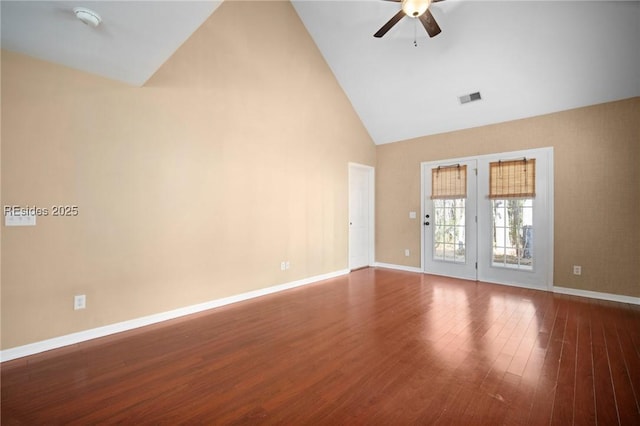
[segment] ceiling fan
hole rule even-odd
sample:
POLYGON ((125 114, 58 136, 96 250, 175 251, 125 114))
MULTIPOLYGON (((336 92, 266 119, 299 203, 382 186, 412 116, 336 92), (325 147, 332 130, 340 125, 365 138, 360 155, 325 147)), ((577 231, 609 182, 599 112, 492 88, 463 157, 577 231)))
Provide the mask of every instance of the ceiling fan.
POLYGON ((395 15, 374 34, 374 37, 379 38, 383 36, 397 23, 405 16, 419 19, 430 37, 433 37, 439 34, 441 30, 430 11, 429 10, 430 4, 445 0, 384 0, 401 3, 401 10, 395 15))

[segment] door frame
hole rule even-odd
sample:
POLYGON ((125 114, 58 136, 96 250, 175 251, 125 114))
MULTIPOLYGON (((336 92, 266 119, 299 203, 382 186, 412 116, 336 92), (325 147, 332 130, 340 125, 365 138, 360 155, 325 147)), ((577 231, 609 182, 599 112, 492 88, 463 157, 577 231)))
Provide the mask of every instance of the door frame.
POLYGON ((368 188, 369 196, 368 198, 369 202, 367 207, 368 225, 367 233, 369 242, 368 247, 368 266, 373 266, 375 263, 375 168, 367 165, 352 162, 348 162, 348 180, 347 184, 348 188, 348 215, 347 219, 348 233, 348 266, 349 270, 353 270, 351 263, 351 227, 349 224, 351 217, 351 203, 350 199, 351 195, 351 171, 356 169, 358 170, 367 172, 368 188))
MULTIPOLYGON (((425 199, 430 189, 424 187, 425 175, 429 165, 435 162, 452 163, 476 160, 478 167, 482 164, 502 158, 507 158, 544 156, 548 166, 545 174, 539 176, 544 180, 546 188, 546 208, 549 218, 545 232, 548 244, 544 254, 537 255, 546 255, 545 261, 547 267, 543 285, 536 286, 525 283, 518 283, 491 281, 492 283, 543 290, 553 290, 554 260, 554 154, 552 147, 526 149, 524 150, 512 151, 473 156, 435 160, 421 162, 421 221, 425 214, 425 199)), ((421 261, 420 269, 426 274, 424 262, 426 237, 425 237, 426 227, 421 225, 421 261)), ((477 258, 480 263, 481 251, 486 249, 479 246, 479 239, 475 238, 478 243, 477 258)), ((480 194, 477 194, 477 209, 481 209, 480 194)), ((478 279, 483 278, 478 271, 477 275, 478 279)), ((482 224, 477 222, 477 231, 482 224)), ((476 218, 480 213, 476 211, 476 218)), ((478 190, 481 185, 477 184, 478 190)))

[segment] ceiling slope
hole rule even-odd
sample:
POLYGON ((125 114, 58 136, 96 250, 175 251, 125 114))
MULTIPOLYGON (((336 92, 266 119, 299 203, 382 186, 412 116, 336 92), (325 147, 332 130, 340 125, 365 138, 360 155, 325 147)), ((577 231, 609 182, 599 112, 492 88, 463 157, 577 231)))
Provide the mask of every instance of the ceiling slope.
POLYGON ((405 17, 382 38, 374 38, 373 34, 399 10, 399 4, 380 0, 343 2, 310 0, 293 0, 295 8, 375 142, 379 144, 533 116, 640 95, 640 3, 636 1, 446 1, 432 4, 430 9, 443 32, 430 39, 418 21, 405 17), (483 100, 461 105, 458 97, 479 91, 483 100))
POLYGON ((136 86, 142 86, 153 74, 214 11, 222 1, 23 1, 1 0, 1 24, 2 48, 127 83, 136 86), (96 29, 84 24, 75 17, 73 9, 79 6, 87 7, 101 15, 102 22, 96 29))
MULTIPOLYGON (((399 3, 379 0, 292 0, 293 6, 376 144, 380 144, 522 118, 637 96, 640 90, 640 1, 510 1, 448 0, 433 4, 429 9, 443 31, 430 39, 418 21, 405 17, 381 39, 372 35, 400 9, 399 3), (482 100, 461 105, 458 97, 480 91, 482 100)), ((1 31, 3 48, 138 86, 143 85, 150 77, 215 10, 221 2, 208 0, 184 1, 21 1, 2 0, 1 5, 1 31), (74 6, 89 6, 102 16, 103 22, 96 30, 82 24, 73 15, 74 6)))

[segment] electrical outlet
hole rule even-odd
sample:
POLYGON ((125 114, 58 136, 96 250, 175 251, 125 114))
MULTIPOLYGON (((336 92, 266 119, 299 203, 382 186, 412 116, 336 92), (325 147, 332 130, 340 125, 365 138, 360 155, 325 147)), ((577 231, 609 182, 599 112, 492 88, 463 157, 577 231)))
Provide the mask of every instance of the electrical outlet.
POLYGON ((577 265, 574 265, 573 268, 573 274, 576 275, 581 275, 581 266, 577 265))
POLYGON ((286 262, 284 261, 282 261, 280 265, 280 267, 281 271, 282 271, 286 270, 286 262))
POLYGON ((86 295, 77 295, 75 296, 74 297, 74 310, 86 309, 86 295))
POLYGON ((290 263, 289 261, 285 261, 285 268, 287 271, 290 267, 290 263))
POLYGON ((406 257, 409 257, 410 255, 410 251, 409 249, 405 249, 404 253, 406 257))

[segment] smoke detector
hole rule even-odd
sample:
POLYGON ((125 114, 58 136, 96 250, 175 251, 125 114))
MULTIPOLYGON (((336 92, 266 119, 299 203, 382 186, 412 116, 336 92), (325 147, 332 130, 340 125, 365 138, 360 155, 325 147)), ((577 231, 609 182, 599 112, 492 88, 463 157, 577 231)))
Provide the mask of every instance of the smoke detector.
POLYGON ((101 17, 94 11, 90 9, 82 7, 77 7, 73 9, 73 10, 76 17, 85 24, 94 28, 98 26, 101 22, 101 17))

